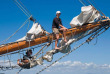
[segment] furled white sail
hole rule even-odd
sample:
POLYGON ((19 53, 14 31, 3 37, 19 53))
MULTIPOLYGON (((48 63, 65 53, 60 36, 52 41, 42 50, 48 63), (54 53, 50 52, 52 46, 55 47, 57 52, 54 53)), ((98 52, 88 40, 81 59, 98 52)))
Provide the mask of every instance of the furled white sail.
POLYGON ((37 37, 39 37, 40 34, 43 33, 43 30, 40 24, 36 23, 33 23, 33 25, 31 29, 27 32, 26 36, 24 36, 24 37, 17 40, 18 41, 28 40, 32 40, 37 37))
POLYGON ((84 6, 81 8, 81 12, 80 15, 77 16, 73 18, 71 22, 70 23, 71 27, 80 26, 81 26, 86 23, 92 23, 100 19, 101 15, 100 14, 93 6, 89 5, 90 6, 84 6))

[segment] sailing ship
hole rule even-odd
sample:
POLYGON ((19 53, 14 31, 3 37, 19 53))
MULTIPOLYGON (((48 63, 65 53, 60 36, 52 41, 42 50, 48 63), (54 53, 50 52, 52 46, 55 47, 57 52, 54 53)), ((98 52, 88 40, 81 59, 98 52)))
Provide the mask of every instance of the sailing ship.
MULTIPOLYGON (((30 68, 34 67, 38 65, 43 65, 43 61, 45 60, 49 62, 51 62, 53 60, 53 56, 59 52, 64 53, 66 54, 60 58, 45 68, 38 72, 39 73, 43 71, 55 63, 60 60, 64 57, 68 55, 70 53, 77 49, 81 46, 86 43, 88 43, 93 40, 93 39, 97 37, 104 32, 110 27, 110 21, 109 17, 106 17, 102 11, 95 8, 92 3, 88 0, 86 1, 91 5, 84 5, 86 4, 82 1, 84 0, 78 0, 85 6, 81 7, 81 13, 72 19, 70 23, 71 27, 67 32, 66 30, 67 44, 63 39, 63 34, 61 33, 59 33, 60 40, 60 44, 59 42, 58 46, 60 49, 61 50, 52 49, 48 51, 43 55, 42 55, 44 50, 45 50, 50 46, 52 46, 52 44, 56 38, 54 33, 47 34, 43 31, 45 31, 41 25, 37 22, 36 21, 31 14, 30 17, 27 19, 32 21, 33 21, 33 25, 31 29, 27 32, 26 36, 23 37, 14 42, 4 44, 7 40, 9 40, 24 24, 28 21, 26 20, 24 23, 14 34, 7 39, 2 42, 2 43, 4 43, 0 45, 0 56, 2 57, 8 55, 8 53, 12 55, 13 54, 19 53, 23 51, 26 51, 30 49, 34 49, 38 47, 32 47, 37 45, 39 45, 37 46, 42 48, 36 50, 40 50, 33 55, 34 59, 33 57, 34 60, 30 60, 30 68), (84 41, 86 42, 83 42, 77 47, 73 49, 71 49, 71 44, 72 44, 78 41, 87 36, 90 36, 84 41), (36 62, 33 62, 34 61, 36 62)), ((25 11, 28 11, 25 7, 20 1, 16 0, 14 0, 18 7, 25 13, 28 13, 25 11)), ((9 68, 15 68, 19 66, 11 66, 11 65, 7 67, 3 66, 0 66, 0 69, 9 68)), ((23 69, 27 69, 27 68, 22 66, 19 72, 23 69)), ((10 61, 11 60, 7 61, 10 62, 10 61)))

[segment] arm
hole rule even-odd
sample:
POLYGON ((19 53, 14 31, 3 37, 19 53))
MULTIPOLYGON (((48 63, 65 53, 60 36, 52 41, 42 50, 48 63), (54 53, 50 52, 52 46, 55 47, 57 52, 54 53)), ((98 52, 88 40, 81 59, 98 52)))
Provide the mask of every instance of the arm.
POLYGON ((60 18, 60 22, 59 25, 62 29, 63 28, 67 30, 67 28, 62 25, 62 22, 60 18))
POLYGON ((67 28, 60 24, 58 25, 62 28, 68 29, 67 28))
POLYGON ((58 24, 61 28, 68 29, 66 28, 62 25, 62 22, 60 18, 60 22, 56 19, 54 19, 55 23, 58 24))
POLYGON ((27 56, 23 56, 23 59, 21 59, 21 62, 25 63, 29 63, 29 59, 30 60, 27 56))
POLYGON ((25 63, 29 63, 29 60, 21 60, 21 62, 25 63))
POLYGON ((19 66, 23 66, 23 64, 24 63, 29 63, 29 60, 25 60, 21 59, 21 62, 23 62, 23 63, 20 63, 20 58, 19 60, 18 58, 17 63, 19 66))

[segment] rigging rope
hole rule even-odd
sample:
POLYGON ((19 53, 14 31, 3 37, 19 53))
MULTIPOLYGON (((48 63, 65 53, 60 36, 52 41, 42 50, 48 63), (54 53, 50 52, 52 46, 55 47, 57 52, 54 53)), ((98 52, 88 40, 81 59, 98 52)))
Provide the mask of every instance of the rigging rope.
POLYGON ((92 2, 98 9, 102 14, 102 15, 106 16, 105 15, 100 9, 97 5, 93 0, 91 0, 92 2))
POLYGON ((81 4, 82 3, 85 7, 87 5, 82 1, 84 0, 79 0, 81 4))
POLYGON ((27 12, 31 15, 31 14, 27 8, 25 7, 21 1, 22 0, 19 0, 19 1, 27 12))
MULTIPOLYGON (((45 44, 37 45, 37 46, 32 48, 32 49, 40 47, 45 45, 47 43, 43 43, 45 44)), ((11 55, 14 54, 19 53, 19 49, 18 51, 13 52, 8 54, 7 55, 11 55)), ((27 50, 28 48, 20 51, 21 52, 23 52, 27 50)), ((4 56, 7 54, 2 54, 4 55, 0 55, 0 57, 4 56)))
POLYGON ((3 66, 0 65, 0 70, 6 71, 7 70, 17 69, 21 68, 18 66, 13 66, 9 67, 5 66, 7 67, 3 66))
MULTIPOLYGON (((104 26, 100 26, 100 27, 107 28, 106 25, 103 27, 104 26)), ((96 33, 101 30, 103 28, 100 29, 95 33, 94 34, 98 34, 96 33)), ((103 22, 101 23, 105 23, 106 24, 107 23, 103 22)), ((95 36, 93 34, 91 36, 95 36)), ((107 29, 106 28, 106 30, 107 30, 107 29)))
MULTIPOLYGON (((14 0, 14 1, 21 10, 29 17, 18 30, 14 33, 10 37, 5 40, 0 42, 1 45, 1 43, 4 44, 7 41, 18 32, 27 23, 30 17, 32 15, 28 13, 29 11, 28 12, 18 2, 17 0, 14 0), (21 8, 23 8, 22 10, 21 8), (27 14, 26 13, 27 12, 27 14), (29 14, 27 15, 27 14, 29 14), (21 7, 21 8, 20 8, 21 7), (26 12, 25 12, 26 11, 26 12), (29 15, 29 16, 28 15, 29 15)), ((21 1, 19 0, 21 4, 21 1)), ((22 4, 24 6, 23 4, 22 4)), ((30 23, 30 21, 29 22, 30 23)), ((29 30, 27 29, 27 30, 29 30)), ((28 25, 29 26, 29 25, 28 25)))
POLYGON ((30 19, 29 22, 27 29, 27 30, 26 34, 28 32, 30 23, 30 19))
MULTIPOLYGON (((91 0, 85 0, 97 10, 93 5, 94 3, 96 5, 92 0, 93 4, 89 1, 91 0)), ((105 14, 97 7, 100 13, 105 16, 105 14)))
MULTIPOLYGON (((39 54, 47 44, 46 44, 43 46, 42 47, 34 56, 35 56, 39 54)), ((37 57, 38 57, 39 56, 37 56, 37 57)))
POLYGON ((18 49, 20 59, 21 59, 20 50, 21 50, 19 46, 19 42, 17 42, 18 46, 19 51, 18 49))
MULTIPOLYGON (((9 58, 7 54, 7 56, 9 61, 10 67, 11 65, 11 63, 9 58)), ((7 47, 7 53, 8 51, 8 45, 7 47)))
POLYGON ((63 58, 68 55, 72 52, 80 47, 86 43, 89 42, 100 35, 106 31, 109 27, 102 32, 98 34, 97 33, 93 35, 95 36, 91 38, 91 36, 94 36, 92 35, 85 41, 75 48, 71 50, 71 51, 67 53, 63 56, 58 59, 51 64, 42 69, 38 72, 35 74, 39 74, 40 73, 54 64, 63 58))
MULTIPOLYGON (((20 67, 17 66, 10 66, 10 67, 9 66, 2 66, 0 65, 0 70, 5 70, 6 69, 6 70, 9 70, 9 69, 11 70, 11 69, 14 69, 15 68, 15 69, 19 69, 20 67)), ((42 49, 43 49, 46 45, 47 47, 45 49, 49 47, 47 45, 48 45, 48 43, 42 46, 44 46, 42 49)), ((10 62, 10 63, 14 61, 10 61, 11 60, 4 62, 3 63, 7 63, 10 62)), ((38 56, 40 51, 33 56, 36 56, 37 55, 38 58, 38 56)), ((15 61, 17 61, 16 59, 15 61)), ((0 63, 2 63, 1 61, 0 63)), ((7 55, 8 56, 8 55, 7 55)), ((8 58, 9 58, 9 57, 8 58)))
MULTIPOLYGON (((25 13, 25 15, 27 15, 28 19, 24 23, 14 34, 12 34, 9 38, 6 39, 6 40, 0 42, 0 44, 2 43, 3 44, 11 38, 12 36, 16 34, 16 32, 18 32, 20 28, 21 29, 27 22, 28 21, 31 15, 31 13, 27 10, 27 8, 24 8, 22 6, 23 5, 24 7, 26 7, 22 4, 22 2, 19 0, 19 2, 17 0, 13 0, 18 7, 25 13), (19 2, 21 2, 19 3, 19 2), (20 4, 21 3, 21 4, 20 4), (21 4, 22 4, 22 5, 21 4)), ((29 21, 29 24, 30 24, 30 21, 29 21)), ((27 28, 28 31, 28 28, 27 28)), ((28 26, 29 27, 29 25, 28 26)))
POLYGON ((16 0, 14 0, 15 4, 20 8, 27 17, 30 17, 31 15, 31 14, 27 12, 29 11, 26 11, 26 9, 22 7, 22 5, 16 0))
POLYGON ((17 31, 16 29, 16 32, 11 35, 11 36, 4 40, 0 42, 0 45, 2 43, 3 44, 16 34, 28 21, 30 19, 28 18, 21 26, 17 31))
MULTIPOLYGON (((10 44, 16 43, 18 42, 14 42, 12 43, 7 43, 10 44)), ((76 28, 78 29, 82 28, 81 27, 80 28, 76 28)), ((90 24, 88 27, 91 26, 90 24)), ((84 27, 86 26, 83 26, 82 29, 84 27)), ((8 44, 3 44, 6 45, 8 44)), ((0 57, 2 56, 1 54, 0 57)), ((75 28, 74 30, 76 30, 75 28)), ((16 51, 15 53, 17 53, 16 51)), ((14 54, 13 52, 12 54, 14 54)), ((101 22, 101 21, 100 20, 100 22, 101 22)), ((53 34, 52 33, 52 35, 53 35, 53 34)))
MULTIPOLYGON (((72 50, 68 53, 63 56, 51 64, 43 69, 39 71, 39 73, 43 71, 55 63, 60 60, 67 55, 81 46, 86 43, 89 42, 101 34, 106 31, 109 27, 107 26, 105 26, 95 32, 94 34, 90 33, 91 34, 93 34, 86 40, 87 41, 81 44, 77 47, 72 50), (98 34, 101 30, 102 30, 105 29, 104 31, 99 34, 98 34), (92 36, 92 39, 91 38, 92 36), (98 33, 97 33, 97 32, 98 32, 98 33)), ((11 67, 0 66, 0 69, 3 70, 7 69, 7 70, 11 69, 18 68, 18 66, 9 66, 11 67)), ((89 34, 88 33, 88 35, 89 35, 89 34)), ((77 38, 77 40, 78 40, 78 39, 77 38)))
POLYGON ((43 54, 46 49, 50 46, 50 43, 47 43, 42 49, 43 52, 40 53, 40 52, 34 55, 35 56, 37 57, 41 54, 43 54), (43 49, 46 45, 47 47, 44 49, 43 49), (38 56, 36 56, 36 55, 37 55, 38 56))

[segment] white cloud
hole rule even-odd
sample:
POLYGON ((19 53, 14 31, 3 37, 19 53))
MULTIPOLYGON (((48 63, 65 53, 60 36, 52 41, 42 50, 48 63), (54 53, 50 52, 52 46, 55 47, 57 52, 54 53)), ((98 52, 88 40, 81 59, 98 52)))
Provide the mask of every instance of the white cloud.
POLYGON ((11 63, 11 66, 15 66, 17 63, 7 60, 3 61, 5 60, 0 60, 0 66, 8 66, 6 67, 10 66, 11 63))
MULTIPOLYGON (((47 70, 46 69, 47 74, 52 74, 50 73, 57 74, 55 73, 60 74, 68 74, 66 73, 71 74, 110 74, 110 65, 106 64, 102 65, 98 65, 93 63, 82 63, 78 61, 73 61, 75 62, 69 61, 65 61, 67 62, 58 62, 52 66, 52 67, 47 70)), ((44 71, 43 73, 45 73, 44 71)))
MULTIPOLYGON (((70 61, 67 61, 63 62, 58 62, 50 67, 51 68, 48 68, 42 72, 40 73, 43 74, 110 74, 110 65, 108 64, 98 65, 94 63, 83 63, 79 61, 73 61, 75 62, 70 61)), ((45 64, 42 66, 43 65, 37 66, 31 69, 27 69, 20 72, 20 74, 35 74, 40 70, 47 66, 47 64, 45 64)), ((10 71, 12 73, 10 74, 14 74, 18 71, 17 69, 15 73, 15 71, 14 69, 14 73, 13 71, 10 71)), ((9 70, 8 72, 7 70, 6 74, 8 74, 9 70)))

